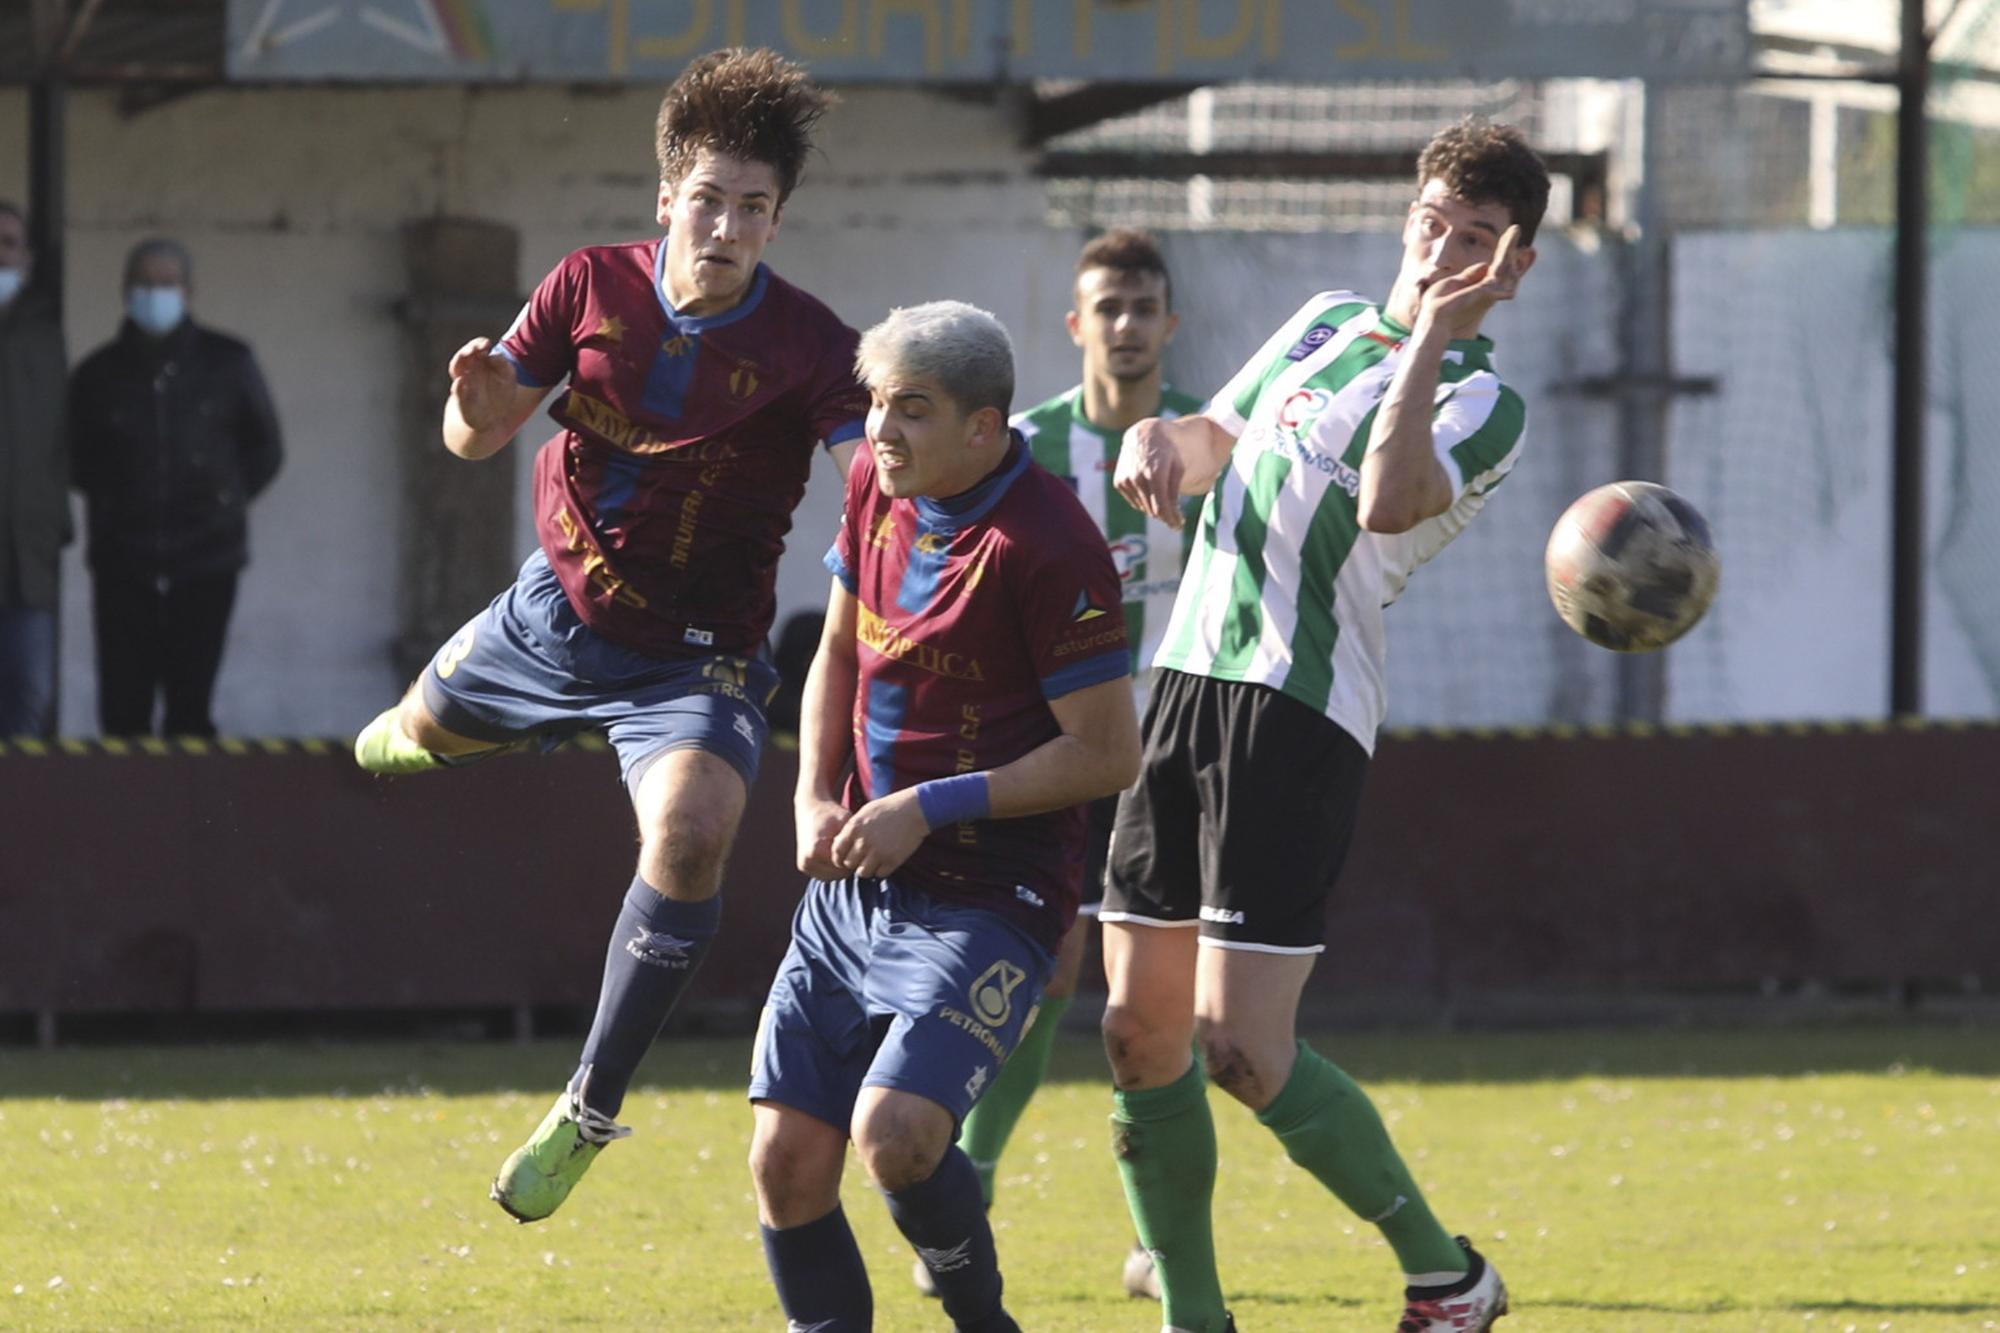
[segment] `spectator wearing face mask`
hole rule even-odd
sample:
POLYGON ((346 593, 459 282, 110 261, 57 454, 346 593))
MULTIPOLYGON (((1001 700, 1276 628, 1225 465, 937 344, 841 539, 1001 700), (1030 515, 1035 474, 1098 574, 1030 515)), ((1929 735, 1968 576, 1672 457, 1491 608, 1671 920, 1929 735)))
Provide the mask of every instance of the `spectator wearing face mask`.
POLYGON ((282 455, 279 427, 266 383, 247 344, 196 323, 188 314, 193 269, 186 248, 169 238, 140 241, 127 256, 123 283, 126 316, 116 337, 84 360, 70 380, 69 431, 74 484, 86 495, 87 559, 92 579, 101 730, 111 736, 153 734, 192 736, 214 735, 211 701, 240 573, 248 562, 246 509, 279 471, 282 455))
POLYGON ((60 549, 71 538, 63 417, 67 362, 57 304, 29 284, 32 257, 26 216, 18 205, 0 199, 0 739, 16 735, 51 736, 55 728, 56 622, 60 549))

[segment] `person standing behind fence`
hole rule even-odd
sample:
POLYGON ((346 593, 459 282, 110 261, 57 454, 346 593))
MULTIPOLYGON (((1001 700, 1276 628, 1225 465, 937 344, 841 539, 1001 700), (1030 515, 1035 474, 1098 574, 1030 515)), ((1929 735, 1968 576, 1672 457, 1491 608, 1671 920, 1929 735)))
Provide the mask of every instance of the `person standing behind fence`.
POLYGON ((248 504, 270 484, 283 461, 280 428, 267 386, 248 344, 194 322, 188 312, 193 270, 186 248, 172 239, 151 238, 132 247, 124 271, 125 318, 116 337, 81 362, 69 385, 69 434, 74 484, 86 497, 88 564, 92 575, 100 724, 106 736, 150 734, 162 694, 161 735, 215 735, 210 705, 241 571, 248 563, 248 504))
POLYGON ((62 411, 67 364, 58 309, 43 293, 28 288, 32 258, 23 209, 0 199, 0 736, 51 736, 55 728, 56 615, 60 550, 71 537, 62 411))

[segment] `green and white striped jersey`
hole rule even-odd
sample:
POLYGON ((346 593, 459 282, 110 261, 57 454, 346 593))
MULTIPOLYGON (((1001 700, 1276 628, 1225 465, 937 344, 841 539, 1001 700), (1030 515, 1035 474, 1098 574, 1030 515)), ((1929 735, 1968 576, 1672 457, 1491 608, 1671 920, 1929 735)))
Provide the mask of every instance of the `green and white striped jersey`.
MULTIPOLYGON (((1035 461, 1052 473, 1070 480, 1090 517, 1105 535, 1124 589, 1123 607, 1134 655, 1133 679, 1143 707, 1149 665, 1160 644, 1170 615, 1193 534, 1193 501, 1189 505, 1189 523, 1179 532, 1138 512, 1116 490, 1113 482, 1122 433, 1098 428, 1087 419, 1080 385, 1016 416, 1011 423, 1028 441, 1035 461)), ((1163 388, 1159 416, 1170 419, 1200 411, 1202 401, 1168 386, 1163 388)))
POLYGON ((1492 342, 1484 337, 1452 342, 1444 358, 1432 419, 1436 453, 1455 489, 1449 509, 1400 535, 1363 532, 1357 518, 1361 464, 1379 404, 1399 363, 1408 331, 1371 302, 1350 292, 1327 292, 1310 299, 1213 399, 1208 413, 1238 438, 1230 462, 1203 505, 1185 577, 1155 665, 1193 674, 1270 686, 1328 716, 1371 752, 1386 706, 1383 609, 1400 595, 1410 574, 1459 535, 1515 464, 1522 444, 1525 410, 1520 396, 1500 382, 1490 360, 1492 342))

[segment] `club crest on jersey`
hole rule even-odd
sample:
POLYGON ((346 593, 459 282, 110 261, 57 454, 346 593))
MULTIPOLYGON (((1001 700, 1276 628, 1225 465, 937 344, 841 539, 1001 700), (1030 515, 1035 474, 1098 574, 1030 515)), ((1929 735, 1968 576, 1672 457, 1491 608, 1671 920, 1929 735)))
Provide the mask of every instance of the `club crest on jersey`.
POLYGON ((981 1023, 991 1027, 1004 1027, 1010 1018, 1013 992, 1026 980, 1027 975, 1022 968, 1004 959, 994 962, 967 990, 974 1017, 981 1023))
POLYGON ((1120 580, 1128 583, 1135 579, 1144 566, 1150 545, 1144 536, 1129 535, 1109 544, 1109 549, 1120 580))
POLYGON ((759 380, 753 365, 748 362, 739 362, 738 366, 731 374, 728 382, 732 394, 739 398, 748 398, 755 394, 759 385, 759 380))
POLYGON ((1079 592, 1072 618, 1074 623, 1080 623, 1096 619, 1107 614, 1106 610, 1095 605, 1090 600, 1087 592, 1079 592))
POLYGON ((686 335, 678 334, 663 343, 661 350, 667 355, 678 358, 687 354, 693 349, 694 343, 693 339, 686 335))
POLYGON ((1316 325, 1305 333, 1291 348, 1286 354, 1286 359, 1293 362, 1301 361, 1332 338, 1335 332, 1333 327, 1322 325, 1316 325))

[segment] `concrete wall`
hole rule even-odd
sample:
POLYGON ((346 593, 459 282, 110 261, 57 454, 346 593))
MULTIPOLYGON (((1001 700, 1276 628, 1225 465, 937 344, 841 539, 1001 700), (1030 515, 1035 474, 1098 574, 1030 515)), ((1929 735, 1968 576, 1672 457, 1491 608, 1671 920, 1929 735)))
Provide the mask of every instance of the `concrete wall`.
MULTIPOLYGON (((233 90, 204 92, 127 118, 110 93, 74 93, 70 109, 67 283, 72 356, 109 338, 119 319, 121 257, 137 238, 164 231, 185 240, 196 261, 196 316, 251 340, 271 380, 287 432, 288 466, 253 512, 253 551, 218 691, 218 721, 226 733, 296 735, 350 733, 402 688, 389 663, 398 573, 396 450, 439 446, 398 435, 395 401, 403 372, 392 305, 407 289, 397 230, 409 219, 448 214, 496 219, 520 228, 522 292, 573 247, 654 234, 651 132, 658 91, 531 90, 233 90)), ((1060 324, 1078 237, 1043 226, 1041 193, 1003 107, 915 91, 854 90, 826 121, 821 146, 767 260, 861 327, 895 304, 955 296, 993 309, 1015 334, 1024 395, 1042 396, 1075 380, 1075 355, 1060 324)), ((825 581, 817 561, 838 516, 837 480, 825 466, 800 512, 780 591, 781 614, 823 604, 825 581)), ((65 588, 62 728, 72 734, 96 729, 86 578, 73 550, 65 588)), ((0 136, 0 194, 24 193, 26 144, 21 133, 0 136)), ((0 124, 26 126, 25 96, 0 89, 0 124)), ((525 435, 509 464, 524 470, 537 435, 525 435)), ((516 517, 517 544, 525 555, 533 533, 524 512, 516 517)))

